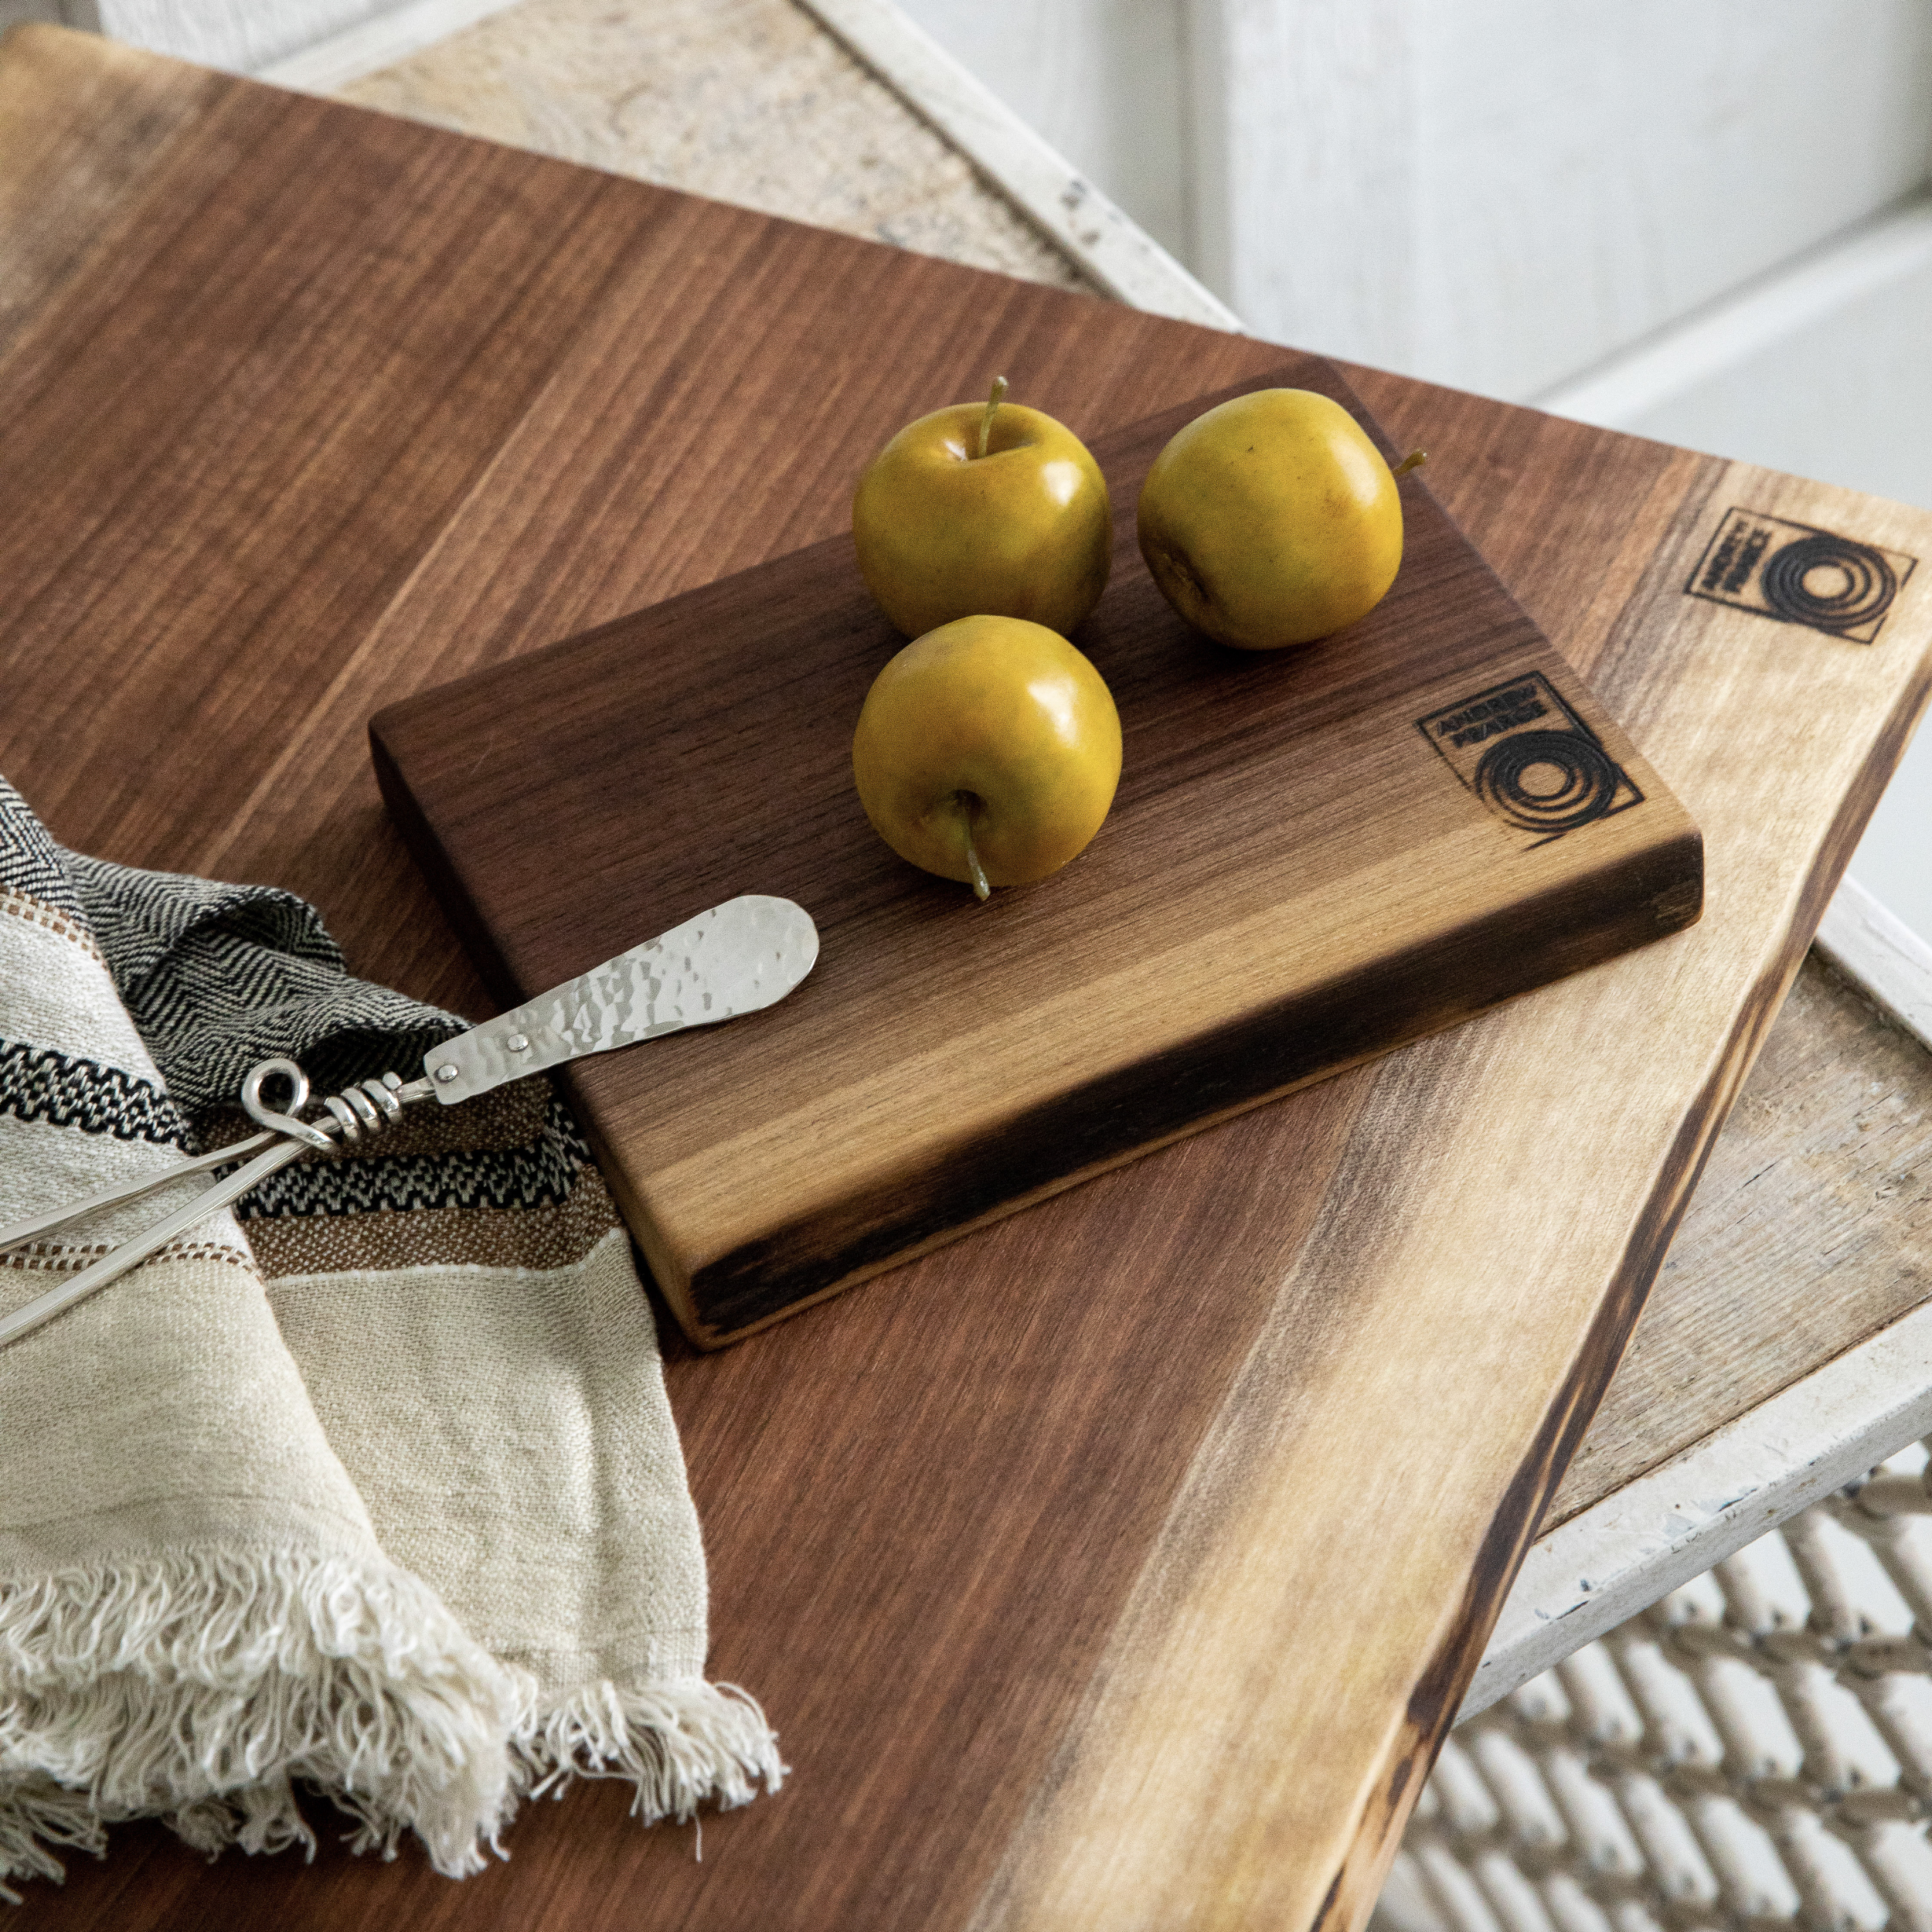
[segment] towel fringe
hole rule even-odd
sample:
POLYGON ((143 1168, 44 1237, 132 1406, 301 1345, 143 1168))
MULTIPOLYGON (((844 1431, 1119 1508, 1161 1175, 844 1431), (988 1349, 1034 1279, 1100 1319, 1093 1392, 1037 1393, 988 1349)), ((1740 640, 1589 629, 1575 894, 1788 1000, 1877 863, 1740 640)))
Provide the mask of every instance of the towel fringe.
POLYGON ((666 1818, 688 1822, 707 1800, 726 1810, 747 1804, 757 1795, 760 1782, 770 1793, 780 1790, 787 1772, 778 1751, 777 1736, 755 1699, 738 1685, 692 1678, 624 1686, 604 1680, 580 1687, 539 1715, 515 1741, 522 1781, 530 1796, 562 1796, 576 1779, 625 1778, 635 1787, 631 1814, 648 1825, 666 1818))
POLYGON ((296 1804, 291 1781, 311 1782, 360 1821, 355 1844, 391 1855, 404 1832, 416 1832, 437 1871, 457 1877, 478 1869, 515 1808, 523 1780, 509 1743, 532 1726, 536 1685, 526 1672, 501 1665, 468 1637, 436 1595, 406 1572, 279 1550, 192 1549, 62 1571, 0 1586, 0 1896, 10 1878, 65 1875, 50 1845, 101 1852, 105 1822, 161 1815, 188 1843, 212 1856, 230 1843, 264 1852, 315 1842, 296 1804))
POLYGON ((160 1815, 184 1842, 212 1859, 232 1844, 252 1853, 317 1847, 293 1786, 311 1784, 357 1821, 352 1849, 393 1859, 405 1833, 416 1833, 437 1872, 458 1878, 481 1869, 524 1796, 560 1796, 577 1779, 628 1778, 639 1820, 689 1821, 707 1801, 729 1810, 781 1787, 786 1774, 774 1730, 747 1692, 696 1677, 624 1686, 600 1679, 539 1710, 534 1677, 495 1660, 465 1634, 435 1594, 406 1572, 274 1550, 194 1550, 66 1571, 0 1586, 0 1900, 20 1901, 9 1880, 65 1876, 54 1847, 104 1854, 108 1823, 160 1815))
POLYGON ((98 1858, 105 1855, 107 1830, 83 1792, 66 1791, 49 1782, 29 1780, 0 1794, 0 1901, 18 1906, 22 1895, 8 1882, 16 1878, 43 1878, 58 1883, 64 1878, 64 1866, 48 1848, 52 1844, 90 1852, 98 1858))

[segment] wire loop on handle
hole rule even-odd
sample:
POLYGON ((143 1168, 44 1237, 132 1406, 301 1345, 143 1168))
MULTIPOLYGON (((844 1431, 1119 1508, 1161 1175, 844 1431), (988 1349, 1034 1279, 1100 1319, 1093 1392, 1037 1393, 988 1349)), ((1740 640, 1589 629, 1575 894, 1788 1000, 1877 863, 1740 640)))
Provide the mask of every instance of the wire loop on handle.
POLYGON ((298 1063, 278 1056, 258 1063, 243 1080, 240 1095, 243 1108, 260 1125, 295 1139, 318 1151, 333 1155, 368 1135, 379 1134, 402 1115, 405 1083, 393 1071, 350 1086, 338 1095, 325 1097, 321 1104, 330 1117, 313 1125, 297 1117, 309 1100, 310 1083, 298 1063), (287 1081, 291 1091, 285 1112, 272 1110, 262 1100, 262 1089, 271 1078, 287 1081))
POLYGON ((110 1206, 119 1205, 182 1175, 248 1158, 233 1172, 77 1274, 24 1305, 0 1316, 0 1348, 19 1338, 111 1282, 309 1150, 336 1155, 348 1145, 380 1133, 400 1117, 406 1104, 430 1097, 433 1089, 427 1078, 406 1083, 393 1072, 358 1083, 322 1102, 329 1117, 314 1126, 295 1117, 309 1103, 310 1083, 298 1063, 277 1056, 257 1063, 243 1081, 240 1097, 244 1111, 268 1132, 155 1175, 141 1176, 83 1201, 56 1216, 42 1215, 0 1233, 0 1251, 110 1206), (287 1083, 288 1111, 279 1113, 263 1100, 263 1088, 272 1080, 287 1083))
POLYGON ((336 1143, 330 1134, 295 1117, 308 1101, 311 1084, 300 1066, 291 1059, 277 1056, 263 1060, 251 1069, 241 1083, 240 1098, 243 1110, 260 1124, 328 1154, 336 1151, 336 1143), (270 1077, 277 1077, 288 1083, 291 1090, 287 1112, 274 1111, 261 1100, 262 1089, 270 1077))

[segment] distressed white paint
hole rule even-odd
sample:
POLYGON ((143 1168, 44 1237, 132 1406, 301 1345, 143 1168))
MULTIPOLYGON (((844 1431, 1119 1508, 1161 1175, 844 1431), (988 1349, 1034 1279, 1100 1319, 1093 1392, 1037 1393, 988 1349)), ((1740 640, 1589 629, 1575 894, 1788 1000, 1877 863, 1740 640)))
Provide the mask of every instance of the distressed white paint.
MULTIPOLYGON (((1921 205, 1889 226, 1887 267, 1896 272, 1862 284, 1849 277, 1835 306, 1791 299, 1782 332, 1736 335, 1726 357, 1711 356, 1700 377, 1653 403, 1624 411, 1617 427, 1932 508, 1932 376, 1926 351, 1932 323, 1932 216, 1921 205)), ((1816 271, 1802 268, 1782 281, 1816 288, 1816 271)), ((1755 305, 1760 311, 1786 305, 1773 284, 1755 305)), ((1862 253, 1862 239, 1855 237, 1843 253, 1862 253)))
POLYGON ((1464 1720, 1932 1430, 1932 1304, 1913 1311, 1654 1471, 1638 1478, 1541 1539, 1529 1551, 1457 1719, 1464 1720))
POLYGON ((390 0, 98 0, 99 29, 114 39, 214 67, 251 73, 325 37, 366 23, 389 10, 390 0))
MULTIPOLYGON (((1922 729, 1909 747, 1851 862, 1852 871, 1874 897, 1923 943, 1932 940, 1932 730, 1922 729)), ((1889 1006, 1896 1006, 1894 1000, 1847 955, 1850 969, 1889 1006)), ((1932 1033, 1910 1022, 1930 1046, 1932 1033)), ((1932 570, 1932 558, 1920 560, 1920 570, 1932 570)))
POLYGON ((1846 231, 1776 271, 1733 290, 1705 308, 1622 351, 1607 362, 1532 398, 1539 407, 1605 427, 1629 430, 1682 406, 1694 410, 1709 386, 1795 339, 1818 348, 1817 332, 1835 330, 1842 314, 1875 303, 1891 304, 1908 315, 1923 306, 1923 277, 1932 270, 1932 196, 1920 195, 1846 231))
POLYGON ((1910 192, 1924 179, 1932 148, 1932 12, 1920 0, 1627 0, 1611 8, 1565 0, 1462 0, 1421 9, 1427 26, 1419 158, 1428 320, 1423 348, 1431 378, 1491 393, 1524 395, 1690 311, 1910 192))
POLYGON ((1181 0, 904 0, 903 10, 1168 250, 1191 260, 1184 127, 1185 9, 1181 0))
POLYGON ((1424 362, 1422 207, 1418 192, 1422 0, 1196 0, 1191 10, 1189 111, 1196 269, 1259 335, 1390 368, 1414 370, 1424 362))
POLYGON ((803 3, 855 53, 998 182, 1107 290, 1136 307, 1223 328, 1238 328, 1236 316, 1051 145, 890 0, 803 0, 803 3))
POLYGON ((1932 12, 1919 0, 1629 0, 1614 7, 1557 0, 1196 0, 1195 115, 1200 270, 1258 332, 1510 398, 1532 395, 1707 303, 1912 191, 1924 178, 1932 144, 1932 12))
MULTIPOLYGON (((1932 1048, 1932 945, 1855 878, 1848 875, 1828 908, 1817 937, 1818 947, 1832 963, 1860 983, 1928 1048, 1932 1048)), ((1919 800, 1921 834, 1932 822, 1932 801, 1919 800)))
POLYGON ((1490 393, 1522 397, 1589 366, 1910 193, 1925 177, 1932 146, 1932 10, 1915 0, 1637 0, 1611 9, 1567 0, 905 0, 905 8, 982 81, 1225 297, 1258 332, 1490 393))

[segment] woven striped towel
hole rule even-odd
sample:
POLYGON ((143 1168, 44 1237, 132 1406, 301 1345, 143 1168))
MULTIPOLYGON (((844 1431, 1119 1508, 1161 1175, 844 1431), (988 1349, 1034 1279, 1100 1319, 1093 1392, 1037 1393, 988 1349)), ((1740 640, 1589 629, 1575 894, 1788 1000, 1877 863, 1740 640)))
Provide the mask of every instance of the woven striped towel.
MULTIPOLYGON (((477 1869, 523 1795, 580 1776, 629 1777, 645 1821, 743 1802, 782 1777, 774 1734, 748 1696, 703 1678, 707 1604, 701 1543, 663 1384, 652 1318, 610 1199, 566 1108, 542 1078, 451 1108, 418 1109, 364 1154, 298 1164, 97 1295, 0 1352, 0 1879, 59 1875, 61 1846, 102 1850, 113 1821, 158 1815, 199 1848, 315 1846, 298 1787, 320 1791, 356 1820, 356 1845, 391 1851, 410 1832, 451 1876, 477 1869)), ((427 1046, 464 1022, 350 977, 314 910, 287 893, 137 871, 64 852, 0 780, 0 1223, 70 1200, 248 1130, 233 1101, 247 1067, 275 1053, 298 1059, 321 1093, 389 1069, 413 1077, 427 1046)), ((185 1196, 170 1193, 103 1216, 0 1260, 0 1309, 18 1306, 185 1196)))

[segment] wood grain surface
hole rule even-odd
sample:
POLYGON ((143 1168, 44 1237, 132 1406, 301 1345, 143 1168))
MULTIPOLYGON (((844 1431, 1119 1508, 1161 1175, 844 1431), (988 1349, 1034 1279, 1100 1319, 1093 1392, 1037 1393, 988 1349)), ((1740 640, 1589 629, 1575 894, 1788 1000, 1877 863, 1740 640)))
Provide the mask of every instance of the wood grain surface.
MULTIPOLYGON (((462 1886, 328 1847, 314 1865, 230 1858, 211 1870, 156 1827, 116 1832, 111 1856, 32 1900, 36 1924, 63 1927, 1173 1927, 1358 1923, 1524 1543, 1607 1379, 1685 1197, 1926 689, 1924 573, 1866 645, 1684 594, 1693 565, 1733 504, 1923 556, 1932 533, 1914 512, 1359 370, 1349 377, 1397 442, 1427 442, 1433 488, 1706 831, 1709 893, 1700 926, 1098 1178, 717 1356, 668 1345, 668 1375, 711 1556, 714 1673, 750 1685, 774 1716, 795 1774, 782 1794, 687 1832, 636 1831, 617 1788, 582 1790, 519 1822, 512 1862, 462 1886)), ((362 745, 369 715, 408 694, 838 532, 854 469, 910 411, 1002 368, 1035 401, 1090 435, 1268 369, 1280 352, 34 29, 0 50, 7 167, 77 151, 8 203, 0 536, 12 594, 0 617, 0 764, 67 843, 131 862, 277 882, 317 900, 361 971, 481 1015, 485 997, 383 811, 362 745)))
MULTIPOLYGON (((1075 637, 1120 706, 1125 769, 1107 825, 1079 861, 1032 889, 1002 891, 988 904, 899 860, 867 825, 851 783, 851 733, 870 682, 903 643, 861 582, 850 540, 838 537, 384 710, 370 725, 379 776, 392 811, 502 1002, 514 1006, 741 891, 801 903, 818 924, 819 961, 802 988, 757 1018, 567 1070, 571 1100, 680 1325, 702 1347, 730 1341, 1127 1158, 1691 923, 1702 905, 1702 843, 1689 819, 1420 484, 1403 478, 1405 553, 1393 587, 1369 616, 1321 644, 1274 655, 1218 648, 1189 630, 1155 588, 1136 542, 1135 505, 1146 471, 1177 430, 1240 388, 1195 400, 1095 442, 1116 503, 1112 582, 1075 637), (1498 774, 1533 757, 1561 782, 1549 799, 1498 774)), ((1360 407, 1330 365, 1301 356, 1246 387, 1296 386, 1360 407)))
POLYGON ((1874 1010, 1864 993, 1813 956, 1797 979, 1712 1156, 1615 1379, 1543 1519, 1544 1533, 1707 1436, 1716 1424, 1754 1407, 1917 1307, 1932 1289, 1932 1053, 1874 1010))

